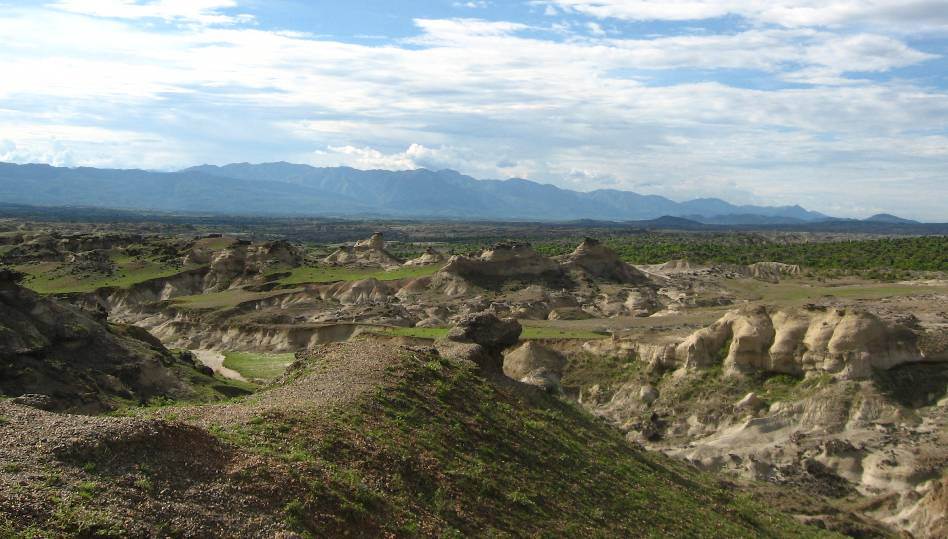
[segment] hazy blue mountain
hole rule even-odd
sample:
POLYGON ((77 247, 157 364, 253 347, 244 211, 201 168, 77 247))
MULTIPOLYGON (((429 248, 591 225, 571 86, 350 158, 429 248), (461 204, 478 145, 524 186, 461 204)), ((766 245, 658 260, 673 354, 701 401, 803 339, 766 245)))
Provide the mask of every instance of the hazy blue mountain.
POLYGON ((918 224, 918 221, 902 218, 891 214, 881 213, 882 214, 877 214, 867 218, 863 221, 880 223, 899 224, 918 224))
POLYGON ((810 222, 799 218, 789 217, 778 215, 740 214, 729 214, 727 215, 701 216, 702 215, 685 215, 684 217, 704 224, 717 225, 795 225, 810 222))
POLYGON ((434 171, 423 169, 408 171, 360 170, 346 167, 321 168, 287 163, 204 165, 175 172, 53 167, 45 165, 17 165, 0 163, 0 202, 41 206, 84 206, 127 209, 273 215, 378 216, 553 220, 593 219, 604 220, 647 220, 667 216, 708 216, 725 221, 728 215, 739 215, 751 221, 817 221, 827 216, 795 206, 772 207, 732 205, 720 199, 704 198, 679 203, 663 197, 616 190, 577 192, 522 179, 478 180, 451 170, 434 171))

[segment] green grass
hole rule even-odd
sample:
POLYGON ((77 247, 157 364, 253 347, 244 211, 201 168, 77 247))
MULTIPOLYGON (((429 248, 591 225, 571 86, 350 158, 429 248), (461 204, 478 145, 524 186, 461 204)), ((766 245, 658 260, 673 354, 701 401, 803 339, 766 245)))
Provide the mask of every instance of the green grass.
POLYGON ((554 327, 530 326, 524 326, 521 339, 529 340, 550 339, 566 339, 589 340, 602 339, 610 336, 606 333, 584 330, 574 330, 562 329, 554 327))
MULTIPOLYGON (((217 430, 218 437, 260 456, 292 465, 294 471, 281 500, 286 522, 300 532, 317 536, 361 536, 410 535, 424 529, 426 536, 625 537, 836 537, 832 534, 803 526, 765 504, 720 486, 714 478, 663 456, 631 448, 617 430, 567 402, 540 391, 529 391, 491 384, 465 363, 419 354, 389 368, 393 383, 355 405, 320 416, 305 412, 271 411, 259 420, 217 430)), ((259 470, 278 470, 286 465, 259 466, 259 470)), ((247 478, 248 483, 266 480, 263 476, 247 478)))
MULTIPOLYGON (((607 334, 592 331, 576 330, 568 330, 551 327, 524 326, 521 340, 558 339, 570 339, 589 340, 607 338, 607 334)), ((446 327, 421 328, 407 327, 370 327, 369 332, 380 335, 398 337, 411 337, 429 339, 437 339, 446 336, 450 329, 446 327)))
POLYGON ((117 257, 113 259, 117 267, 115 272, 112 276, 94 275, 83 277, 63 272, 58 263, 47 263, 19 265, 13 268, 29 275, 23 284, 36 292, 43 294, 81 292, 90 292, 103 287, 116 287, 123 288, 153 279, 171 276, 191 268, 171 267, 146 259, 135 259, 127 257, 117 257))
POLYGON ((172 301, 178 305, 194 309, 217 309, 233 307, 247 301, 259 300, 278 295, 296 291, 296 289, 288 289, 266 292, 255 292, 242 289, 231 289, 218 292, 177 297, 172 301))
POLYGON ((446 336, 450 328, 442 327, 423 327, 419 328, 413 327, 371 327, 366 329, 371 333, 385 336, 398 337, 410 337, 426 339, 438 339, 446 336))
POLYGON ((267 353, 227 352, 225 355, 224 366, 236 371, 249 380, 269 381, 278 377, 283 374, 287 366, 294 361, 294 353, 283 353, 279 354, 267 353))
POLYGON ((794 279, 786 280, 776 284, 746 279, 726 282, 726 286, 736 291, 740 296, 771 303, 795 303, 814 300, 826 296, 854 299, 877 299, 889 297, 908 296, 923 293, 941 293, 948 292, 948 287, 904 284, 880 284, 851 282, 832 286, 815 282, 807 283, 794 279))
POLYGON ((236 240, 236 238, 224 236, 217 238, 204 238, 195 242, 195 247, 202 248, 214 251, 219 251, 231 246, 236 240))
MULTIPOLYGON (((389 271, 377 268, 350 268, 330 266, 310 266, 294 268, 287 270, 290 274, 281 278, 276 282, 286 285, 314 283, 326 283, 344 281, 353 281, 373 278, 383 281, 398 280, 408 278, 414 278, 432 275, 443 266, 435 263, 435 265, 422 266, 402 267, 389 271)), ((270 275, 274 275, 281 272, 274 272, 270 275)))

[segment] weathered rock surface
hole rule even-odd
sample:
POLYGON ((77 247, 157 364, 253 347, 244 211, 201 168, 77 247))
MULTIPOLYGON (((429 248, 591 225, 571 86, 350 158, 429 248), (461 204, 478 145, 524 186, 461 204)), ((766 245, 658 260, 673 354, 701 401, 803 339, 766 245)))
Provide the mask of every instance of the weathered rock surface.
POLYGON ((428 247, 423 254, 413 259, 409 260, 404 263, 405 266, 423 266, 435 264, 443 262, 445 259, 444 255, 437 251, 432 247, 428 247))
POLYGON ((567 361, 562 354, 535 341, 526 341, 518 347, 507 353, 504 358, 503 367, 504 374, 513 379, 551 389, 558 387, 562 373, 567 361))
POLYGON ((565 273, 562 267, 553 260, 539 254, 527 243, 501 243, 475 257, 457 255, 451 257, 446 265, 433 277, 432 284, 449 296, 456 296, 468 293, 477 288, 497 288, 507 282, 562 284, 566 282, 565 273))
POLYGON ((517 343, 522 330, 521 324, 513 319, 500 319, 491 313, 483 312, 462 317, 444 339, 440 339, 436 344, 440 352, 445 356, 465 359, 475 362, 484 370, 491 373, 500 372, 503 367, 503 350, 517 343))
POLYGON ((368 267, 394 267, 403 264, 400 260, 386 250, 383 235, 375 232, 370 238, 358 241, 352 247, 342 247, 325 258, 324 263, 336 265, 368 267))
POLYGON ((186 397, 191 391, 169 368, 177 359, 152 337, 143 337, 141 329, 107 324, 93 314, 39 295, 19 285, 5 272, 0 281, 0 394, 13 397, 33 394, 24 401, 44 403, 39 408, 85 412, 108 410, 111 399, 145 400, 158 395, 186 397))
POLYGON ((731 311, 712 325, 697 331, 676 346, 675 355, 678 366, 697 370, 722 362, 727 373, 774 372, 796 375, 826 373, 842 378, 865 379, 875 370, 887 370, 905 363, 941 359, 926 357, 918 345, 918 335, 905 326, 885 322, 872 313, 856 309, 832 308, 777 312, 772 314, 764 307, 731 311))
POLYGON ((626 284, 644 284, 649 280, 642 272, 621 260, 617 254, 597 240, 590 238, 585 238, 576 248, 573 252, 561 258, 561 263, 566 269, 579 272, 591 278, 607 281, 626 284))

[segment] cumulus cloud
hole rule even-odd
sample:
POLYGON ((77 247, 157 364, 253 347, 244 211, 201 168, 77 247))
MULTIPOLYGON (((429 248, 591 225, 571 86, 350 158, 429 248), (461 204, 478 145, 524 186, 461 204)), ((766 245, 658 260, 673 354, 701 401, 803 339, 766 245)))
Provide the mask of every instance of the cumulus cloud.
MULTIPOLYGON (((453 168, 478 177, 526 177, 579 189, 607 187, 636 189, 680 199, 701 196, 729 196, 740 202, 801 203, 818 210, 876 207, 891 199, 890 211, 944 219, 938 182, 948 165, 944 149, 948 94, 937 86, 883 75, 938 59, 931 49, 921 50, 899 35, 866 26, 839 31, 820 25, 749 26, 732 32, 646 36, 598 35, 587 21, 611 28, 615 21, 568 20, 556 28, 531 26, 521 22, 474 19, 418 19, 413 37, 368 45, 239 23, 233 2, 208 0, 200 2, 58 2, 55 9, 9 9, 0 15, 0 69, 6 75, 0 93, 0 160, 165 168, 194 163, 283 159, 366 168, 453 168), (734 70, 767 80, 768 88, 731 83, 725 75, 734 70), (902 193, 921 189, 928 194, 910 206, 902 193), (148 18, 188 24, 151 25, 148 18)), ((604 1, 544 4, 564 16, 581 12, 603 18, 631 18, 617 7, 649 3, 604 1)), ((701 15, 719 3, 693 1, 701 15)))

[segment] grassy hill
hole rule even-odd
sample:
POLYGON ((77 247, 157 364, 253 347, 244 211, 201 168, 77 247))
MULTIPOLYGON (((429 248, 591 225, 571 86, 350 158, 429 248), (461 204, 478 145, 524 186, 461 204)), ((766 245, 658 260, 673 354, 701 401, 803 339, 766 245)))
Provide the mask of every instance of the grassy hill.
POLYGON ((617 431, 557 397, 508 381, 488 381, 470 364, 442 358, 430 349, 399 348, 384 340, 370 339, 321 347, 266 390, 237 403, 199 406, 168 406, 133 417, 87 418, 59 416, 0 402, 1 430, 15 434, 0 449, 6 465, 0 472, 0 536, 185 536, 224 532, 237 536, 264 536, 291 531, 307 537, 343 536, 403 536, 800 537, 825 535, 686 466, 628 445, 617 431), (70 437, 55 447, 36 449, 36 437, 53 438, 64 428, 70 437))

